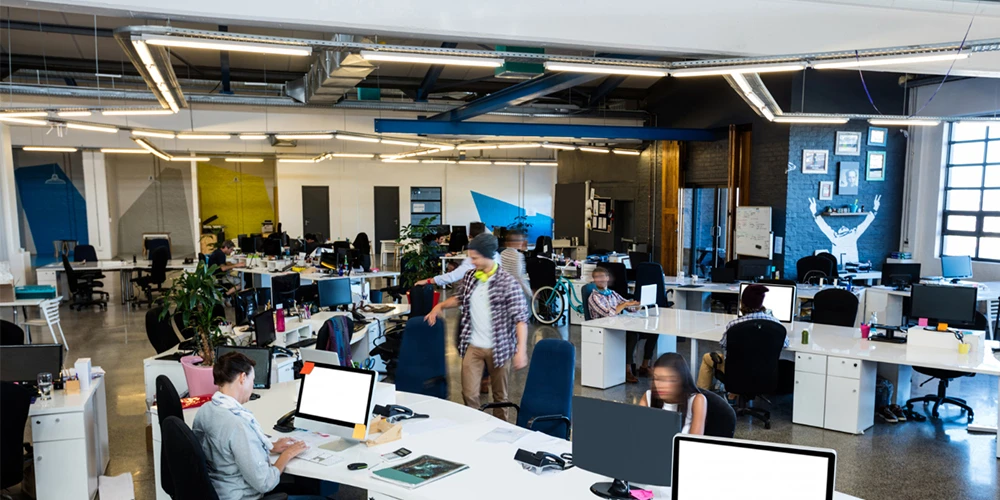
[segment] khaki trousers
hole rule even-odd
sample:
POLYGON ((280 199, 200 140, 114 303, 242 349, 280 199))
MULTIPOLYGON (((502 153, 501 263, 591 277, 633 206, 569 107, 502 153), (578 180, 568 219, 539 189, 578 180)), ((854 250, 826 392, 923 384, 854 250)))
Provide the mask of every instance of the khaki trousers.
MULTIPOLYGON (((508 381, 510 362, 500 367, 494 366, 492 349, 484 349, 469 345, 462 362, 462 395, 466 405, 477 409, 481 406, 480 399, 480 387, 483 377, 484 368, 488 372, 493 396, 493 402, 508 402, 508 381)), ((507 421, 507 408, 493 410, 494 416, 507 421)))
MULTIPOLYGON (((716 366, 711 353, 706 353, 703 356, 696 384, 698 388, 709 390, 711 389, 713 382, 716 367, 720 372, 725 373, 724 361, 717 366, 716 366)), ((716 353, 721 357, 722 353, 716 353)))

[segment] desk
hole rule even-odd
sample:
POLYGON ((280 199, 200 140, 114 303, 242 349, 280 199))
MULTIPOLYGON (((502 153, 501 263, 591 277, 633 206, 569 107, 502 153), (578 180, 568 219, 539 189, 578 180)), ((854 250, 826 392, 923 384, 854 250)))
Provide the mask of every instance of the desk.
MULTIPOLYGON (((367 498, 375 500, 442 500, 474 497, 479 500, 522 498, 562 498, 581 499, 596 498, 588 490, 593 483, 609 479, 576 467, 562 472, 538 475, 524 470, 512 458, 518 448, 534 451, 543 450, 556 454, 571 452, 572 443, 532 431, 512 444, 478 442, 480 437, 498 427, 513 428, 512 424, 496 419, 489 414, 448 401, 405 392, 395 392, 395 401, 431 418, 403 422, 403 439, 371 448, 360 444, 340 453, 342 460, 336 464, 325 466, 296 459, 290 461, 285 470, 287 474, 335 482, 367 490, 367 498), (381 461, 378 455, 392 451, 404 446, 413 452, 412 458, 426 454, 466 464, 469 468, 445 479, 411 490, 376 479, 370 471, 347 471, 346 464, 365 461, 372 468, 381 461), (444 420, 448 427, 421 432, 420 428, 439 419, 444 420)), ((264 431, 274 437, 281 436, 270 428, 278 418, 296 406, 299 381, 293 381, 261 392, 262 397, 244 406, 254 414, 264 431)), ((153 437, 156 484, 160 485, 159 460, 161 441, 158 419, 154 418, 153 437)), ((656 498, 670 498, 670 488, 655 488, 656 498)), ((184 412, 185 421, 192 426, 197 409, 189 409, 184 412)), ((169 499, 157 485, 157 500, 169 499)), ((846 500, 855 498, 837 493, 835 499, 846 500)), ((392 390, 393 386, 379 384, 378 390, 392 390)))
MULTIPOLYGON (((911 295, 909 290, 898 291, 890 287, 877 286, 868 288, 863 304, 866 318, 874 311, 878 316, 880 324, 900 324, 904 313, 903 300, 911 295)), ((978 282, 979 290, 977 296, 979 311, 984 313, 989 320, 989 327, 988 331, 992 331, 996 320, 1000 303, 1000 282, 978 282)), ((938 284, 941 282, 922 281, 921 283, 938 284)))
POLYGON ((40 500, 60 500, 71 499, 88 500, 94 498, 98 489, 98 479, 106 469, 110 458, 107 421, 106 390, 103 376, 92 380, 90 389, 74 395, 68 395, 63 391, 53 390, 53 398, 48 401, 37 400, 30 408, 29 415, 34 453, 36 497, 40 500))
MULTIPOLYGON (((308 284, 312 282, 335 279, 350 279, 354 283, 360 283, 360 288, 354 292, 368 297, 370 288, 369 280, 381 278, 392 280, 395 285, 398 281, 400 273, 391 271, 378 271, 376 272, 356 272, 343 276, 313 272, 306 272, 300 273, 300 284, 308 284)), ((271 279, 276 276, 293 274, 293 271, 280 272, 276 271, 270 271, 263 267, 256 267, 252 268, 234 268, 233 270, 243 275, 251 275, 252 288, 271 288, 271 279)))
MULTIPOLYGON (((46 299, 15 299, 14 301, 0 302, 0 307, 10 307, 13 313, 13 323, 17 324, 18 307, 21 308, 26 320, 28 319, 27 307, 39 307, 46 299)), ((25 330, 26 336, 26 343, 31 344, 30 326, 26 326, 25 330)))
MULTIPOLYGON (((134 264, 123 260, 102 260, 102 261, 82 263, 70 263, 73 270, 86 271, 119 272, 119 285, 122 292, 121 304, 125 304, 134 299, 134 291, 131 282, 135 270, 150 270, 151 262, 145 259, 134 264)), ((70 299, 68 286, 65 276, 59 276, 65 274, 62 262, 49 264, 36 268, 36 282, 40 285, 50 285, 57 288, 57 294, 68 300, 70 299)), ((190 272, 195 270, 197 262, 186 264, 181 260, 168 260, 166 271, 173 271, 181 270, 190 272)))
MULTIPOLYGON (((681 337, 690 339, 692 370, 697 370, 699 362, 697 344, 699 340, 720 341, 726 325, 736 316, 723 314, 660 308, 660 316, 640 317, 623 315, 584 322, 582 329, 581 382, 584 386, 604 389, 624 383, 625 365, 625 331, 658 334, 658 352, 676 352, 676 338, 681 337)), ((790 345, 786 350, 793 353, 804 353, 867 362, 873 362, 899 368, 901 374, 916 366, 1000 376, 1000 362, 988 347, 983 351, 975 351, 963 355, 951 350, 886 343, 861 339, 859 330, 852 327, 841 327, 794 321, 789 327, 790 345), (799 332, 809 330, 810 343, 803 346, 799 332)), ((908 398, 909 386, 901 383, 896 385, 898 398, 908 398)), ((973 429, 996 433, 998 428, 977 426, 973 429)), ((1000 396, 1000 383, 996 389, 1000 396)), ((996 455, 1000 459, 1000 446, 996 455)), ((997 425, 1000 426, 999 411, 997 425)))

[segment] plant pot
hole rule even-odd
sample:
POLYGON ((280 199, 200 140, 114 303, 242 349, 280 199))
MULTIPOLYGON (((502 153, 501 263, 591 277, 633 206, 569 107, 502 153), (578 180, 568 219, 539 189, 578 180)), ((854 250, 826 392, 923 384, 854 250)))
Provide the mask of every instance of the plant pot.
POLYGON ((188 387, 189 396, 193 396, 213 395, 218 389, 214 382, 213 369, 212 367, 199 366, 203 359, 196 355, 183 356, 180 360, 188 387))

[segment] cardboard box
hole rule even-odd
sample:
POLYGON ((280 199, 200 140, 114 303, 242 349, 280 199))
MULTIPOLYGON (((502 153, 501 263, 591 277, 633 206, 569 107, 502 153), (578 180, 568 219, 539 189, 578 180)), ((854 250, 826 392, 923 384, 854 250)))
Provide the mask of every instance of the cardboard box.
POLYGON ((0 302, 13 302, 15 299, 15 288, 13 284, 0 284, 0 302))

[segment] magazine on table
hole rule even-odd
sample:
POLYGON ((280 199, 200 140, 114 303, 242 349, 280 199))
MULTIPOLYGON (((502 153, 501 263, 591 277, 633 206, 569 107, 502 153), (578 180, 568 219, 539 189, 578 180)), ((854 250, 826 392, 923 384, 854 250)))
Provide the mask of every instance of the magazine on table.
POLYGON ((377 478, 410 489, 416 488, 436 481, 454 474, 463 470, 468 469, 467 465, 441 459, 433 456, 423 455, 405 463, 379 469, 371 473, 377 478))

